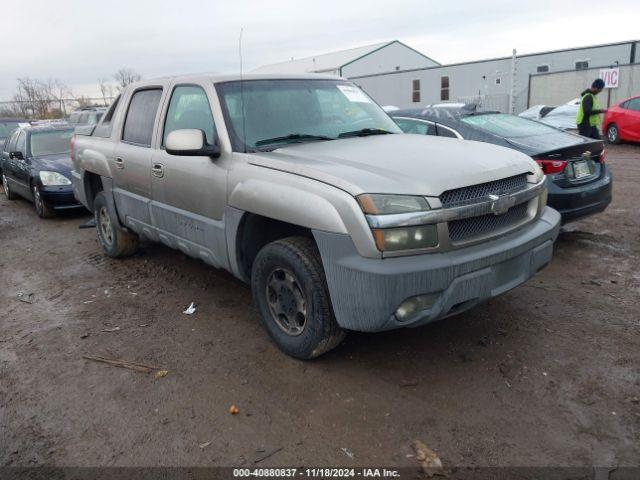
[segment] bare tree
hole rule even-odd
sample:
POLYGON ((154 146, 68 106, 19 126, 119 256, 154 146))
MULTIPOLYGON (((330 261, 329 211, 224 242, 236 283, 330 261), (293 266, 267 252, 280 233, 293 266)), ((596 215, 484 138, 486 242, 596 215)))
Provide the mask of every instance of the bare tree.
POLYGON ((17 80, 17 90, 14 96, 15 108, 22 116, 43 119, 66 114, 66 110, 64 102, 65 98, 73 98, 73 92, 64 84, 56 79, 41 80, 28 77, 22 77, 17 80))
POLYGON ((115 86, 107 82, 107 79, 103 78, 98 79, 99 86, 103 100, 105 106, 109 105, 114 96, 115 86))
POLYGON ((132 83, 136 82, 142 79, 141 75, 134 70, 130 68, 122 68, 118 70, 114 76, 114 78, 118 84, 117 88, 119 91, 123 89, 128 85, 132 83))

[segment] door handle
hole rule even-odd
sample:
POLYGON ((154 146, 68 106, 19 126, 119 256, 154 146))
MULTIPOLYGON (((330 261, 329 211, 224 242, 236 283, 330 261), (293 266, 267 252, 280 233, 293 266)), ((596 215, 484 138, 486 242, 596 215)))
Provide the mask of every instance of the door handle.
POLYGON ((120 157, 116 157, 115 160, 115 164, 116 168, 123 169, 124 167, 124 160, 120 157))
POLYGON ((157 163, 155 164, 154 164, 151 170, 153 175, 161 179, 164 175, 164 166, 161 164, 157 163))

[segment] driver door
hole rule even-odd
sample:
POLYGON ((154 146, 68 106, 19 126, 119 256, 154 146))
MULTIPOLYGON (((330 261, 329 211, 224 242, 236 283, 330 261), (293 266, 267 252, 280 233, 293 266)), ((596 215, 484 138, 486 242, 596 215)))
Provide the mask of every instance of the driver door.
POLYGON ((219 267, 226 264, 226 241, 223 218, 227 192, 227 160, 222 157, 215 159, 204 156, 178 156, 168 154, 165 149, 167 135, 174 130, 185 129, 198 129, 205 132, 207 143, 212 144, 218 140, 211 109, 211 99, 215 94, 212 83, 194 83, 173 84, 165 106, 158 132, 158 148, 154 149, 152 160, 151 195, 151 212, 152 220, 161 241, 190 255, 199 258, 212 265, 219 267))

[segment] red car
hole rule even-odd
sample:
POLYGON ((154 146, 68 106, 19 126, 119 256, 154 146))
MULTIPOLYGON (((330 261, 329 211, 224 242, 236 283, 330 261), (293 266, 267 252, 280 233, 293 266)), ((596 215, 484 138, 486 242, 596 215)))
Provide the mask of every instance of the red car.
POLYGON ((625 100, 608 109, 604 117, 602 128, 603 133, 610 143, 618 143, 622 141, 631 141, 640 142, 640 96, 635 96, 625 100))

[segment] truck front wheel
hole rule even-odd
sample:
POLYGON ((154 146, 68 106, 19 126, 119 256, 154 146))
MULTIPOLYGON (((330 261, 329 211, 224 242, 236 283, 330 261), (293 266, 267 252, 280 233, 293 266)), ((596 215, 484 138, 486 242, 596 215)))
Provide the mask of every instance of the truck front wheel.
POLYGON ((138 245, 138 237, 135 233, 119 228, 111 216, 111 211, 104 192, 101 192, 96 195, 94 202, 94 212, 99 243, 105 252, 109 257, 116 258, 129 256, 136 252, 138 245))
POLYGON ((301 359, 312 359, 338 346, 345 337, 345 331, 339 327, 334 316, 319 251, 312 239, 303 237, 291 237, 272 242, 261 249, 253 263, 251 280, 254 299, 260 314, 262 323, 273 340, 281 350, 291 356, 301 359))

